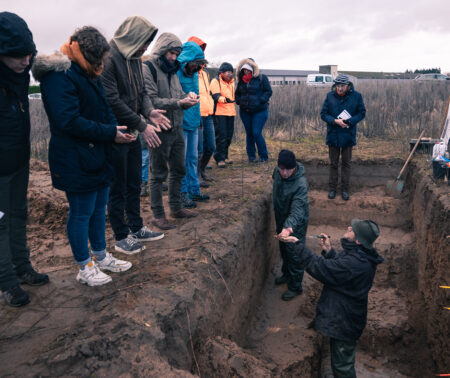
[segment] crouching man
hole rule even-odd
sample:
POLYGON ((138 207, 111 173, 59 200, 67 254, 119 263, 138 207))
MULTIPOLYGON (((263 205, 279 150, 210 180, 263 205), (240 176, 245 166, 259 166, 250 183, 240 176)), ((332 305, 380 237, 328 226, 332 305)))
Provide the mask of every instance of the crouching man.
POLYGON ((317 331, 330 338, 331 362, 334 377, 356 377, 355 366, 355 359, 356 345, 366 325, 367 313, 368 294, 372 286, 377 267, 383 261, 372 245, 379 235, 378 225, 374 221, 353 219, 349 227, 341 239, 342 250, 339 254, 332 248, 328 237, 323 233, 319 243, 323 250, 322 257, 317 256, 294 236, 285 237, 278 235, 279 240, 292 243, 305 270, 313 277, 324 284, 320 298, 317 304, 314 326, 317 331))

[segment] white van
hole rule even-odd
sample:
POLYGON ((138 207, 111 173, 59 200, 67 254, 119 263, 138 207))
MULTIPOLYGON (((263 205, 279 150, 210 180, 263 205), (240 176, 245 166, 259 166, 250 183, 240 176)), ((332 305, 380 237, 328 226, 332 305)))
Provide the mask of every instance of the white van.
POLYGON ((333 84, 333 76, 329 74, 309 74, 307 77, 306 84, 307 86, 322 87, 332 86, 333 84))

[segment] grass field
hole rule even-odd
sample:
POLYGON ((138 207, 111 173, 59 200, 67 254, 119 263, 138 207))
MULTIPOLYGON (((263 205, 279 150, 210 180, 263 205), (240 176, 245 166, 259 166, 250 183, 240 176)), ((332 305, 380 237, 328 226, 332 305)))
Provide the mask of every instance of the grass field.
MULTIPOLYGON (((366 118, 358 125, 358 142, 376 146, 382 144, 390 146, 396 146, 401 150, 409 149, 408 139, 417 137, 424 128, 426 137, 437 138, 444 115, 444 108, 450 92, 450 82, 418 82, 410 80, 359 80, 355 86, 358 91, 362 93, 367 110, 366 118)), ((265 136, 275 144, 279 141, 286 143, 301 143, 306 148, 311 144, 313 151, 317 150, 318 146, 323 144, 326 128, 325 124, 320 118, 320 111, 328 89, 303 86, 273 87, 273 95, 270 101, 270 111, 269 118, 264 130, 265 136)), ((31 100, 30 109, 32 125, 32 132, 31 139, 33 156, 42 160, 46 160, 49 135, 48 121, 41 100, 31 100)), ((245 137, 245 132, 239 116, 236 116, 235 142, 242 141, 245 137)), ((383 153, 396 152, 395 148, 385 148, 383 153)))

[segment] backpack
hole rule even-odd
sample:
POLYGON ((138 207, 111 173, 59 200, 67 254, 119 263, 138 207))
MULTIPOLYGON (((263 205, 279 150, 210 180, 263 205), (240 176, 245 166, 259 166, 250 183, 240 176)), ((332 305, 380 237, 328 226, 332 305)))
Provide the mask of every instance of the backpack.
POLYGON ((151 62, 151 61, 148 60, 144 62, 148 67, 149 68, 153 78, 154 82, 157 83, 157 72, 154 66, 151 62))

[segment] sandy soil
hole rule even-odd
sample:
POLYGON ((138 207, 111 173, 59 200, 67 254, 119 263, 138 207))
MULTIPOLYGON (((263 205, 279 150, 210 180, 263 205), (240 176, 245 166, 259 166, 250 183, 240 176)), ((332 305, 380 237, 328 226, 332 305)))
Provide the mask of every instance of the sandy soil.
MULTIPOLYGON (((85 376, 190 376, 195 373, 204 376, 317 376, 326 358, 326 340, 309 327, 321 286, 305 274, 305 294, 288 304, 279 299, 283 288, 273 286, 273 280, 279 269, 279 255, 271 240, 273 223, 257 226, 270 211, 271 174, 275 162, 256 166, 247 164, 242 154, 234 153, 235 164, 224 169, 214 168, 210 173, 217 179, 206 192, 212 196, 211 202, 198 205, 199 216, 192 220, 174 220, 178 228, 167 232, 163 240, 146 243, 146 250, 140 255, 121 257, 133 262, 133 268, 126 273, 112 274, 113 283, 97 288, 89 288, 75 282, 77 270, 65 234, 68 205, 63 193, 52 189, 48 169, 44 163, 32 161, 29 191, 29 244, 34 265, 37 269, 50 275, 51 283, 45 287, 29 288, 31 304, 16 310, 0 303, 0 376, 85 376), (252 269, 268 270, 252 278, 252 269)), ((326 200, 326 192, 317 187, 310 191, 311 218, 308 234, 318 234, 325 225, 336 245, 349 218, 369 216, 385 226, 378 247, 386 262, 379 272, 370 298, 368 326, 360 342, 357 367, 360 376, 370 377, 411 375, 411 369, 421 364, 421 371, 434 369, 431 362, 419 363, 430 356, 426 347, 408 355, 417 339, 425 343, 420 316, 412 315, 421 298, 416 298, 417 284, 415 256, 415 237, 407 211, 408 202, 384 196, 383 186, 354 192, 350 202, 326 200)), ((148 197, 141 204, 143 222, 149 226, 152 219, 148 197)), ((108 250, 113 251, 112 230, 107 226, 108 250)))

